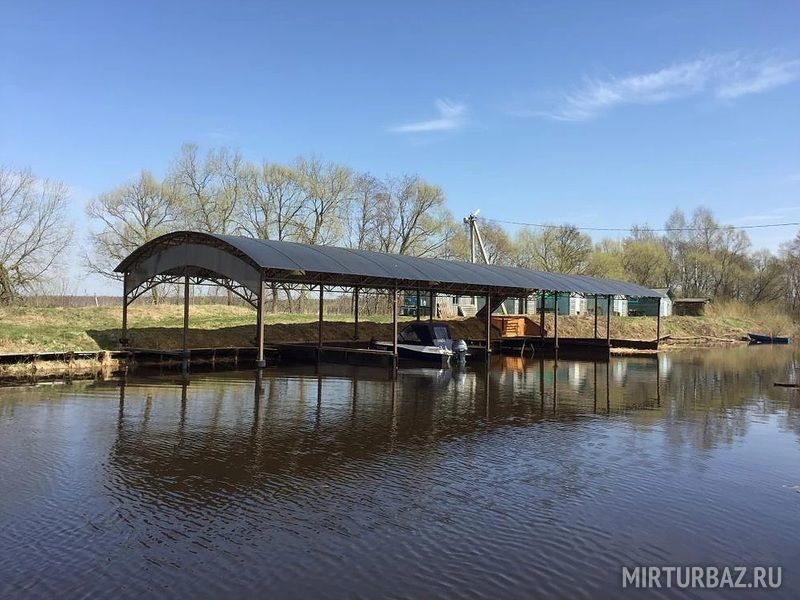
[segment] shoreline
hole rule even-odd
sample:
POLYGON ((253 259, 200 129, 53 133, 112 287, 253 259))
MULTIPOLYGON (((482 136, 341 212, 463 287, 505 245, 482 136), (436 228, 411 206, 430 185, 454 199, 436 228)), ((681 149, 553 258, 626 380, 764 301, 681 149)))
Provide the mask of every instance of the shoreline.
MULTIPOLYGON (((175 350, 164 350, 160 361, 137 362, 127 357, 128 351, 113 351, 87 352, 78 351, 65 353, 0 353, 0 386, 9 386, 50 382, 95 379, 104 380, 131 372, 139 368, 163 368, 179 370, 182 364, 175 350), (76 354, 77 358, 58 358, 76 354), (90 358, 85 355, 96 355, 90 358)), ((696 349, 727 348, 735 348, 747 345, 746 341, 733 339, 722 341, 717 339, 703 343, 702 338, 698 338, 692 343, 682 340, 678 343, 665 340, 658 349, 640 349, 620 347, 611 348, 610 356, 619 357, 656 356, 661 353, 671 353, 696 349)), ((240 370, 252 362, 243 357, 241 367, 238 361, 230 358, 219 358, 212 360, 199 358, 193 361, 193 365, 201 368, 210 365, 231 366, 233 370, 240 370)))
MULTIPOLYGON (((135 365, 119 348, 121 309, 112 307, 62 308, 0 307, 0 382, 12 382, 98 377, 142 366, 141 353, 135 365)), ((658 350, 612 347, 611 356, 642 356, 700 348, 737 347, 746 343, 743 339, 749 331, 797 334, 796 325, 791 323, 779 326, 767 319, 729 309, 723 310, 709 309, 709 314, 699 317, 673 316, 661 318, 661 342, 658 350)), ((207 356, 211 363, 226 361, 215 356, 215 350, 237 348, 250 355, 255 344, 255 314, 250 308, 217 304, 199 304, 190 308, 189 348, 205 350, 191 361, 198 365, 207 356)), ((129 308, 129 344, 140 351, 146 349, 148 366, 181 366, 183 306, 141 304, 129 308)), ((319 331, 316 315, 303 313, 270 313, 265 316, 265 341, 267 346, 298 342, 317 343, 319 331)), ((615 340, 655 341, 657 328, 655 317, 615 317, 611 317, 611 335, 615 340)), ((390 314, 362 314, 357 338, 361 341, 391 339, 393 331, 390 314)), ((355 324, 351 314, 326 314, 322 329, 324 343, 354 340, 355 324)), ((593 338, 595 319, 590 315, 558 316, 559 338, 593 338)), ((449 325, 453 339, 482 340, 485 336, 485 321, 474 318, 436 319, 449 325)), ((553 314, 546 314, 545 326, 549 338, 554 326, 553 314)), ((601 321, 597 337, 606 338, 605 323, 601 321)), ((414 319, 409 317, 399 317, 400 329, 414 319)), ((493 338, 500 338, 500 331, 495 328, 493 338)), ((539 316, 528 316, 538 325, 539 316)))

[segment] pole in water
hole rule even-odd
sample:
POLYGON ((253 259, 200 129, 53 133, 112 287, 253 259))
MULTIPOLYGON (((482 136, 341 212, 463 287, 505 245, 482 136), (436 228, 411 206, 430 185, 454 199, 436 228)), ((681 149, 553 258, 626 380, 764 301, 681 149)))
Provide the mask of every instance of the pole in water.
POLYGON ((127 271, 124 275, 123 284, 123 295, 122 318, 122 334, 120 340, 119 340, 121 347, 125 348, 129 347, 128 332, 128 274, 127 271))
POLYGON ((266 366, 264 355, 264 313, 265 291, 265 283, 262 276, 260 281, 258 298, 257 299, 257 348, 257 357, 256 366, 260 369, 266 366))
POLYGON ((539 293, 540 307, 540 339, 544 339, 545 325, 545 296, 544 292, 539 293))
POLYGON ((660 296, 658 300, 657 311, 657 321, 656 344, 656 348, 657 350, 660 342, 661 334, 661 300, 660 296))
POLYGON ((318 340, 317 361, 319 361, 321 357, 323 342, 323 321, 324 299, 324 287, 321 283, 319 286, 319 297, 318 320, 318 340))
POLYGON ((355 286, 354 291, 354 340, 359 340, 359 288, 355 286))
POLYGON ((183 372, 187 372, 189 368, 188 332, 189 322, 189 290, 190 280, 188 275, 185 275, 184 282, 184 308, 183 331, 183 345, 182 368, 183 372))
POLYGON ((491 348, 491 313, 492 315, 491 295, 487 294, 485 298, 486 306, 486 360, 488 364, 490 358, 491 348))
POLYGON ((554 348, 557 353, 559 347, 558 328, 559 297, 559 293, 555 291, 554 298, 554 348))
POLYGON ((392 303, 393 325, 393 368, 395 375, 398 367, 398 315, 397 317, 398 309, 398 290, 396 284, 392 292, 392 303))

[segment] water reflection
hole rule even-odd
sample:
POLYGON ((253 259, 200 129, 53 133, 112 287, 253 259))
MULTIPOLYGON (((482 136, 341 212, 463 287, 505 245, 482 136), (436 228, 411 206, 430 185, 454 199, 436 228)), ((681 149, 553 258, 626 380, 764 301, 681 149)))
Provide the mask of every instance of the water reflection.
POLYGON ((565 597, 615 595, 620 564, 782 564, 796 553, 797 498, 790 488, 800 482, 800 422, 797 392, 772 386, 794 378, 794 350, 762 348, 627 358, 598 362, 496 357, 488 368, 459 370, 401 369, 396 380, 384 370, 322 365, 237 373, 157 377, 0 391, 0 480, 16 482, 0 496, 0 514, 7 515, 0 538, 0 596, 17 596, 35 581, 39 591, 75 595, 261 595, 267 588, 273 596, 406 596, 420 597, 557 595, 565 597))
MULTIPOLYGON (((326 477, 350 461, 385 453, 403 444, 419 441, 429 444, 489 427, 526 426, 546 419, 572 423, 593 415, 604 416, 627 415, 636 427, 662 426, 670 443, 709 448, 745 435, 750 421, 742 407, 756 402, 759 411, 776 412, 768 400, 788 394, 771 386, 774 380, 785 379, 785 357, 761 353, 755 357, 759 367, 740 375, 741 363, 733 358, 699 354, 677 362, 670 356, 615 359, 605 362, 558 361, 500 357, 487 369, 461 371, 424 369, 400 370, 396 382, 382 369, 353 368, 344 378, 338 366, 265 370, 257 375, 223 374, 195 379, 120 382, 117 436, 108 462, 119 482, 159 494, 164 486, 201 489, 225 482, 258 481, 273 473, 326 477), (672 401, 662 408, 662 390, 672 401)), ((784 416, 787 429, 797 429, 796 417, 784 416)))

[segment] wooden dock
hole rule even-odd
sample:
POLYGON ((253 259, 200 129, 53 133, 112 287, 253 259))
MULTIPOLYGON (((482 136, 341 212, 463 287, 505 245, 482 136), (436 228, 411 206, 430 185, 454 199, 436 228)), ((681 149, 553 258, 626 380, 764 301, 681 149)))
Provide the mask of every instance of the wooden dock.
MULTIPOLYGON (((573 357, 577 358, 590 357, 604 358, 610 355, 613 349, 623 348, 637 350, 657 350, 658 344, 656 340, 632 340, 613 338, 609 340, 602 338, 558 338, 558 356, 566 358, 573 357)), ((554 337, 524 336, 508 337, 500 339, 500 348, 503 354, 529 356, 553 356, 556 352, 556 342, 554 337)))

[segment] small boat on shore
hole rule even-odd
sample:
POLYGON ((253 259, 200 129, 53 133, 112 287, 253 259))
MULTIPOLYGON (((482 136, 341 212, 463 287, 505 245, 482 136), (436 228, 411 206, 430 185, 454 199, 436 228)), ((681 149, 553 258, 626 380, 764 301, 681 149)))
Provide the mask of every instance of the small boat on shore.
MULTIPOLYGON (((427 362, 432 362, 446 366, 454 354, 454 342, 447 324, 435 322, 418 321, 410 324, 399 333, 397 349, 399 358, 427 362)), ((387 350, 392 350, 393 346, 392 342, 377 341, 372 344, 376 349, 387 350)))
POLYGON ((752 333, 748 333, 748 336, 752 344, 790 344, 790 337, 785 337, 773 336, 769 335, 752 333))

